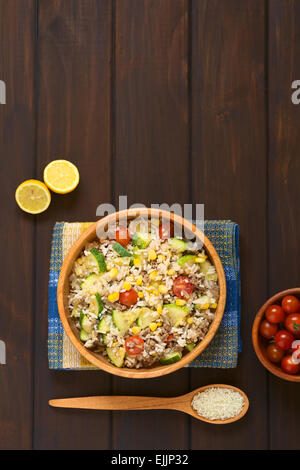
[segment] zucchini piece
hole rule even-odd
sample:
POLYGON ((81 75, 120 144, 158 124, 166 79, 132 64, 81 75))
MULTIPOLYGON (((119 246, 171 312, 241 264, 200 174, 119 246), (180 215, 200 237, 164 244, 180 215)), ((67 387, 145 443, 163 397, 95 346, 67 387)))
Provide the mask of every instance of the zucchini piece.
POLYGON ((101 334, 102 342, 103 345, 106 346, 106 335, 105 334, 101 334))
POLYGON ((94 257, 95 258, 100 272, 106 272, 107 270, 107 268, 104 256, 97 248, 93 247, 94 248, 91 248, 90 252, 94 257))
POLYGON ((108 333, 110 331, 112 324, 112 320, 111 316, 105 315, 99 322, 97 331, 104 334, 108 333))
POLYGON ((192 342, 192 343, 187 344, 185 347, 190 353, 194 348, 195 348, 196 344, 192 342))
POLYGON ((85 330, 81 329, 80 334, 80 340, 84 342, 89 341, 87 340, 91 339, 91 334, 87 333, 85 330))
POLYGON ((181 239, 175 238, 171 238, 169 241, 169 242, 171 249, 172 249, 178 253, 185 252, 183 251, 187 250, 188 246, 187 242, 181 239))
POLYGON ((89 310, 97 316, 98 319, 101 313, 104 307, 104 305, 100 296, 99 293, 95 293, 97 294, 93 295, 90 301, 89 306, 89 310))
POLYGON ((92 332, 93 328, 93 324, 88 318, 86 314, 81 313, 80 316, 80 323, 81 329, 85 331, 85 332, 89 334, 92 332))
POLYGON ((132 254, 119 243, 117 242, 111 247, 120 255, 118 256, 125 257, 132 257, 132 254))
POLYGON ((181 360, 182 356, 181 352, 177 351, 178 352, 173 352, 165 355, 164 357, 160 359, 160 363, 164 365, 167 365, 172 364, 181 360))
POLYGON ((169 317, 173 326, 176 327, 182 322, 189 313, 190 312, 190 308, 186 306, 178 306, 175 304, 168 304, 164 305, 164 308, 167 308, 169 317))
POLYGON ((121 335, 125 335, 125 334, 133 323, 135 322, 139 315, 139 311, 138 309, 134 311, 127 310, 129 311, 125 311, 113 310, 112 315, 113 322, 120 332, 121 335))
POLYGON ((188 254, 190 255, 185 255, 181 257, 177 260, 177 262, 180 266, 184 266, 186 264, 190 264, 188 265, 194 264, 196 256, 194 255, 192 255, 188 254))
POLYGON ((206 275, 208 271, 212 265, 211 265, 210 261, 207 260, 205 261, 204 262, 200 264, 200 271, 204 274, 206 275))
POLYGON ((94 292, 97 291, 96 284, 101 280, 102 274, 98 274, 94 273, 92 274, 90 274, 81 284, 81 289, 88 292, 92 293, 96 293, 94 292))
POLYGON ((137 247, 141 249, 145 249, 149 244, 151 240, 151 237, 149 233, 145 232, 135 232, 132 238, 132 243, 137 247))
POLYGON ((159 315, 157 312, 146 307, 142 307, 139 311, 139 316, 137 322, 138 327, 142 329, 147 328, 150 324, 150 323, 154 322, 158 319, 159 315))
POLYGON ((110 360, 115 366, 120 368, 121 367, 123 366, 125 357, 125 352, 126 354, 125 348, 121 347, 118 348, 114 347, 108 347, 107 346, 106 351, 110 360))

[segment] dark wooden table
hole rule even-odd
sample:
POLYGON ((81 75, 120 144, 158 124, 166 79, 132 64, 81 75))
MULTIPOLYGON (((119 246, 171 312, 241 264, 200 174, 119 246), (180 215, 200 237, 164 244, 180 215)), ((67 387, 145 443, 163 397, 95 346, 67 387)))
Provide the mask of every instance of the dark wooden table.
POLYGON ((250 335, 253 318, 259 306, 275 291, 299 285, 300 107, 291 103, 291 82, 300 78, 300 0, 0 0, 0 77, 7 85, 7 105, 0 105, 2 227, 0 232, 2 251, 1 260, 0 337, 7 345, 7 364, 0 366, 0 448, 71 449, 286 449, 299 448, 300 385, 281 381, 265 372, 253 352, 250 335), (91 221, 96 219, 96 207, 103 202, 118 203, 118 195, 128 195, 128 203, 204 203, 206 219, 231 219, 239 223, 241 232, 242 300, 242 328, 243 348, 238 367, 233 370, 196 369, 180 371, 164 378, 136 381, 112 377, 103 372, 49 371, 47 360, 47 290, 51 232, 55 221, 91 221), (93 394, 144 394, 165 396, 179 394, 199 386, 215 382, 235 384, 249 394, 251 408, 245 420, 223 428, 200 423, 176 412, 94 412, 50 409, 48 398, 93 394), (74 161, 80 170, 81 183, 75 192, 65 196, 55 195, 48 211, 37 217, 28 216, 17 208, 14 199, 15 188, 24 178, 41 178, 45 164, 59 156, 74 161))

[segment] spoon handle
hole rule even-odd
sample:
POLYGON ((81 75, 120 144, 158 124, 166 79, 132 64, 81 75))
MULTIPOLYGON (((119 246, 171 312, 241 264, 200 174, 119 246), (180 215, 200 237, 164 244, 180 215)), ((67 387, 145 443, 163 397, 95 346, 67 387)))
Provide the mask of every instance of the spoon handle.
POLYGON ((164 398, 156 397, 126 396, 91 396, 89 397, 82 397, 50 400, 48 404, 54 407, 87 409, 106 410, 130 410, 165 409, 178 409, 178 405, 183 402, 181 397, 164 398))

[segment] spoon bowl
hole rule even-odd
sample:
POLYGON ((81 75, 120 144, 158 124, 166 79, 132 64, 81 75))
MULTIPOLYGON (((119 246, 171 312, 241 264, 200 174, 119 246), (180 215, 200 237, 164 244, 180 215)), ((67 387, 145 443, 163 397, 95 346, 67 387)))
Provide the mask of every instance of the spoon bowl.
POLYGON ((248 410, 249 406, 249 401, 247 395, 240 389, 230 385, 218 384, 214 384, 198 388, 193 391, 183 395, 176 397, 167 398, 155 397, 125 396, 103 396, 85 397, 61 399, 50 400, 49 405, 54 407, 86 409, 105 410, 139 410, 166 409, 180 411, 190 415, 198 420, 213 424, 228 424, 236 421, 242 418, 248 410), (226 388, 240 393, 244 399, 244 406, 241 412, 237 415, 231 418, 224 420, 210 420, 199 415, 192 407, 191 403, 195 394, 206 390, 209 388, 226 388))
POLYGON ((181 409, 179 410, 191 415, 195 418, 208 423, 213 424, 227 424, 232 423, 241 419, 247 412, 249 408, 249 400, 246 394, 240 389, 236 387, 230 385, 222 384, 213 384, 201 387, 200 387, 187 394, 182 396, 185 400, 181 404, 181 409), (239 414, 231 418, 224 420, 211 420, 199 415, 196 410, 192 407, 192 401, 194 396, 199 393, 202 392, 210 388, 223 388, 232 390, 239 393, 243 396, 244 400, 244 404, 243 408, 239 414))

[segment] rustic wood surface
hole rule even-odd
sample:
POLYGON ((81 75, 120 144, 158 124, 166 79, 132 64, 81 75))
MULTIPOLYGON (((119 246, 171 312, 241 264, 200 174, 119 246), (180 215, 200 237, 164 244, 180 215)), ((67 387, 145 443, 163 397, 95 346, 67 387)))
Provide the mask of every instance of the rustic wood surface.
POLYGON ((284 382, 266 372, 255 356, 251 342, 251 326, 255 313, 268 296, 286 288, 299 286, 299 233, 300 107, 291 103, 291 82, 300 78, 300 0, 17 0, 16 0, 0 0, 0 78, 7 84, 7 105, 0 105, 1 181, 0 189, 5 217, 1 232, 2 254, 0 309, 0 338, 7 344, 7 365, 0 365, 0 448, 73 449, 288 449, 299 448, 299 384, 284 382), (103 202, 118 203, 118 195, 128 195, 128 203, 204 203, 206 219, 232 219, 240 224, 243 310, 242 321, 243 352, 235 370, 196 369, 179 371, 166 377, 137 381, 109 376, 103 372, 49 371, 47 360, 47 294, 51 231, 56 220, 91 221, 96 219, 96 207, 103 202), (122 395, 171 396, 183 394, 200 386, 216 382, 232 384, 243 389, 250 398, 250 410, 241 421, 222 427, 202 423, 175 411, 98 411, 54 409, 48 406, 48 399, 88 395, 122 395), (78 165, 82 181, 75 192, 65 196, 54 195, 49 211, 35 218, 24 214, 14 204, 14 190, 21 181, 32 177, 41 178, 46 163, 58 157, 69 159, 78 165))

